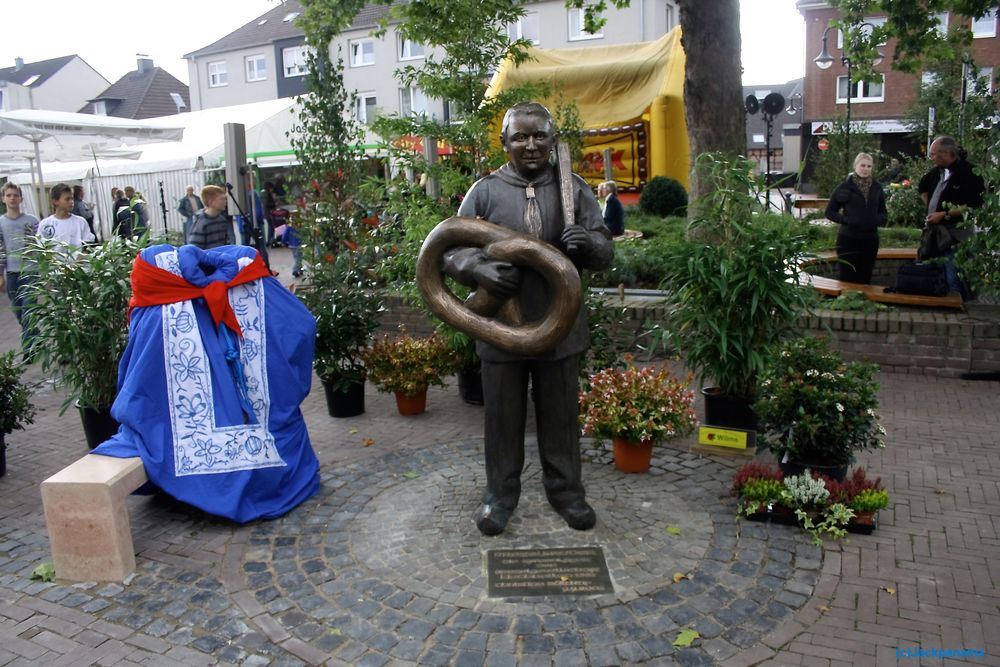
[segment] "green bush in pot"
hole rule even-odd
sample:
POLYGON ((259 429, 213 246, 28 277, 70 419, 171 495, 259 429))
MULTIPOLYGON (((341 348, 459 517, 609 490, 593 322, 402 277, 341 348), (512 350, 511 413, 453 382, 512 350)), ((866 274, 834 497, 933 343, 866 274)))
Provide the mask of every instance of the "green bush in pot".
POLYGON ((30 333, 28 354, 41 362, 42 369, 68 390, 62 406, 63 411, 76 400, 81 408, 108 409, 117 395, 118 364, 128 342, 128 307, 131 294, 130 276, 134 260, 141 247, 134 241, 115 237, 105 243, 90 247, 87 252, 69 251, 64 246, 48 241, 41 241, 29 247, 28 256, 36 266, 37 274, 28 283, 28 300, 26 328, 30 333))
POLYGON ((799 285, 798 267, 807 240, 792 217, 767 214, 756 197, 764 189, 762 183, 753 176, 753 162, 712 153, 700 155, 696 162, 698 178, 711 184, 706 194, 694 202, 688 237, 667 250, 662 287, 667 293, 668 318, 662 339, 682 355, 687 367, 707 382, 715 382, 717 393, 749 403, 756 397, 758 379, 779 341, 789 333, 815 300, 812 291, 799 285))
POLYGON ((780 460, 816 470, 828 467, 845 467, 853 461, 855 452, 883 447, 884 428, 878 423, 878 386, 874 379, 877 368, 876 364, 857 362, 845 363, 837 352, 831 351, 825 339, 806 337, 784 343, 762 378, 759 400, 754 407, 760 423, 759 441, 767 445, 780 460))

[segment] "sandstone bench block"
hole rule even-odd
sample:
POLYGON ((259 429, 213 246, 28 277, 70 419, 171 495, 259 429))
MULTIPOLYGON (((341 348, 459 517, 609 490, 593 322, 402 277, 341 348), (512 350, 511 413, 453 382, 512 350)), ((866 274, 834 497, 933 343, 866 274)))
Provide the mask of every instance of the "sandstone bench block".
POLYGON ((136 563, 125 498, 148 480, 140 457, 120 458, 88 454, 41 483, 41 491, 56 577, 76 581, 121 581, 135 570, 136 563))

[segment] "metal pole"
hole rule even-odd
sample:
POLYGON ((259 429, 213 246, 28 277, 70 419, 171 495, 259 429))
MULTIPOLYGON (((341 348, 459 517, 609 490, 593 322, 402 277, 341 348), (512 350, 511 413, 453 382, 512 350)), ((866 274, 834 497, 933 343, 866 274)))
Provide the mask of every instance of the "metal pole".
POLYGON ((850 139, 851 123, 851 99, 853 95, 852 64, 850 58, 845 56, 843 59, 847 67, 848 84, 847 91, 846 118, 845 145, 845 173, 851 173, 850 139))
POLYGON ((38 205, 37 212, 39 219, 45 217, 42 207, 44 187, 44 180, 42 170, 42 163, 40 155, 40 149, 39 145, 42 137, 36 137, 31 139, 34 147, 35 159, 37 165, 38 181, 36 192, 36 200, 38 205))

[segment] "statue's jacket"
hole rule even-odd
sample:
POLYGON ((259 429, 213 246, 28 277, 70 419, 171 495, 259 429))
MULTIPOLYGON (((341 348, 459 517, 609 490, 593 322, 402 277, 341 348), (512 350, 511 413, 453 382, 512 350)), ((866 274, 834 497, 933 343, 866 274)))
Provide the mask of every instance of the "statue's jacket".
MULTIPOLYGON (((458 211, 459 216, 479 218, 517 232, 529 234, 524 221, 527 204, 526 188, 532 186, 541 213, 542 227, 541 239, 565 254, 566 250, 560 239, 564 227, 558 178, 554 166, 530 183, 516 173, 509 164, 474 183, 465 197, 458 211)), ((575 223, 587 231, 592 239, 592 251, 585 257, 572 257, 578 269, 601 270, 610 266, 613 256, 613 245, 598 204, 587 183, 575 173, 572 179, 574 191, 575 223)), ((521 266, 522 281, 517 297, 525 322, 534 322, 544 317, 552 298, 548 285, 536 271, 521 266)), ((590 344, 586 308, 581 307, 574 324, 567 336, 552 349, 533 358, 545 360, 557 360, 585 351, 590 344)), ((474 287, 473 268, 485 258, 480 248, 463 248, 446 253, 443 260, 443 270, 461 283, 474 287)), ((518 360, 525 358, 496 348, 482 341, 477 341, 477 352, 483 360, 497 362, 518 360)))

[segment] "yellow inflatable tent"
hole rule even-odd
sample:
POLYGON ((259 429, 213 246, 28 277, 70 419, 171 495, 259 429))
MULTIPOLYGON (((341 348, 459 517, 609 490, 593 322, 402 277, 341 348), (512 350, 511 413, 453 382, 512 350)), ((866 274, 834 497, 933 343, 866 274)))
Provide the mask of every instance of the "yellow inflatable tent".
POLYGON ((553 109, 561 99, 575 101, 584 129, 584 154, 582 163, 575 166, 577 172, 594 185, 604 180, 604 150, 612 150, 612 174, 621 192, 639 192, 648 179, 658 175, 668 176, 688 187, 689 152, 683 102, 684 59, 679 26, 655 41, 596 47, 561 49, 529 48, 531 59, 515 68, 508 59, 501 65, 490 83, 487 96, 511 87, 531 83, 548 85, 551 89, 550 97, 538 100, 553 109))

